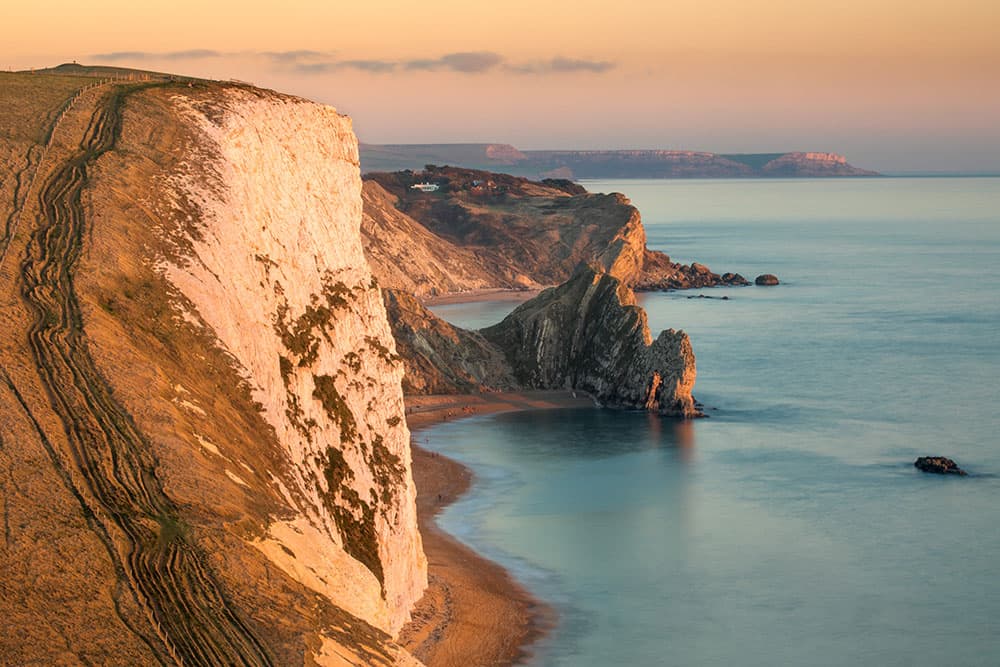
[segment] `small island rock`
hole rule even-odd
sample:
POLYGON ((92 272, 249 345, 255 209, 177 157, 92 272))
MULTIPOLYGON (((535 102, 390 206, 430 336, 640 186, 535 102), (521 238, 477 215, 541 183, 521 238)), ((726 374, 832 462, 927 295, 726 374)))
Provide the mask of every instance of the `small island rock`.
POLYGON ((914 462, 914 466, 924 472, 939 474, 956 474, 962 476, 966 476, 967 472, 962 469, 951 459, 944 457, 932 456, 934 457, 920 457, 914 462))
POLYGON ((779 280, 775 275, 771 274, 762 274, 757 276, 755 280, 755 284, 759 286, 774 286, 779 284, 779 280))

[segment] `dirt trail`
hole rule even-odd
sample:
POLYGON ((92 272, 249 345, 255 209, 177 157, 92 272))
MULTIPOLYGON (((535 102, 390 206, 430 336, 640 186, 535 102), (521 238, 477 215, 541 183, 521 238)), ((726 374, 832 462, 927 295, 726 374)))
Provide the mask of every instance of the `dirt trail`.
POLYGON ((72 277, 83 246, 86 223, 80 197, 87 182, 87 166, 114 146, 121 122, 121 110, 128 91, 140 86, 115 86, 101 96, 78 148, 66 162, 51 168, 40 188, 41 213, 21 267, 22 295, 35 317, 28 338, 38 373, 65 428, 67 447, 55 445, 47 449, 54 465, 83 506, 84 513, 112 556, 120 581, 117 596, 131 595, 148 616, 148 628, 133 628, 165 663, 200 665, 264 665, 273 663, 267 651, 224 597, 172 501, 164 494, 146 443, 127 411, 114 399, 111 388, 100 375, 89 352, 72 277))

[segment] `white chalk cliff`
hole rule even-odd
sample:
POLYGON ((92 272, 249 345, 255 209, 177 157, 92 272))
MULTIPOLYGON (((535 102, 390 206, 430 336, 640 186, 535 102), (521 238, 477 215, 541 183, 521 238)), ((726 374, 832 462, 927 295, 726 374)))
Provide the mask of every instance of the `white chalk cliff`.
POLYGON ((359 232, 362 210, 357 141, 348 118, 323 105, 249 89, 228 88, 208 104, 178 95, 172 98, 177 110, 199 129, 199 152, 188 157, 188 172, 171 178, 167 188, 199 209, 201 218, 185 258, 166 262, 161 269, 236 362, 250 386, 287 459, 287 470, 270 474, 291 512, 270 522, 266 536, 252 543, 283 571, 352 614, 395 636, 427 583, 426 563, 416 522, 409 439, 400 384, 403 373, 380 294, 364 257, 359 232))

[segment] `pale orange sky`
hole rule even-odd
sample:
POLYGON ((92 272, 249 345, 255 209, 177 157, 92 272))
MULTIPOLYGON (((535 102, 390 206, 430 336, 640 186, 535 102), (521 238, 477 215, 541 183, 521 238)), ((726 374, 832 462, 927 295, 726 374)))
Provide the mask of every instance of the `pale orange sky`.
POLYGON ((124 65, 221 78, 238 78, 330 103, 353 116, 359 136, 369 142, 503 141, 525 148, 684 148, 719 151, 829 150, 844 153, 858 165, 885 170, 1000 170, 1000 3, 996 0, 842 0, 838 2, 721 0, 528 2, 485 3, 453 0, 407 1, 171 2, 101 1, 84 3, 59 1, 5 7, 0 67, 24 68, 68 61, 124 65))

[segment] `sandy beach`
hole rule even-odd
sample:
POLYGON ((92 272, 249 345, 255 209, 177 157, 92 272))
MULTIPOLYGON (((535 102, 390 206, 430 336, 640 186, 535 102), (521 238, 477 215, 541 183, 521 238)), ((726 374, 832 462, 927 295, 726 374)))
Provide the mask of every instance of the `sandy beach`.
POLYGON ((499 565, 482 557, 440 529, 435 519, 439 512, 467 491, 474 481, 472 472, 460 463, 422 448, 419 443, 424 441, 422 430, 441 422, 475 415, 520 410, 593 406, 593 401, 585 394, 565 391, 529 392, 435 396, 415 396, 406 398, 408 423, 413 437, 413 471, 417 492, 418 521, 429 566, 429 588, 413 612, 413 619, 402 631, 398 641, 429 667, 467 667, 473 665, 507 665, 515 663, 530 655, 530 645, 553 627, 556 617, 553 609, 533 597, 499 565))

